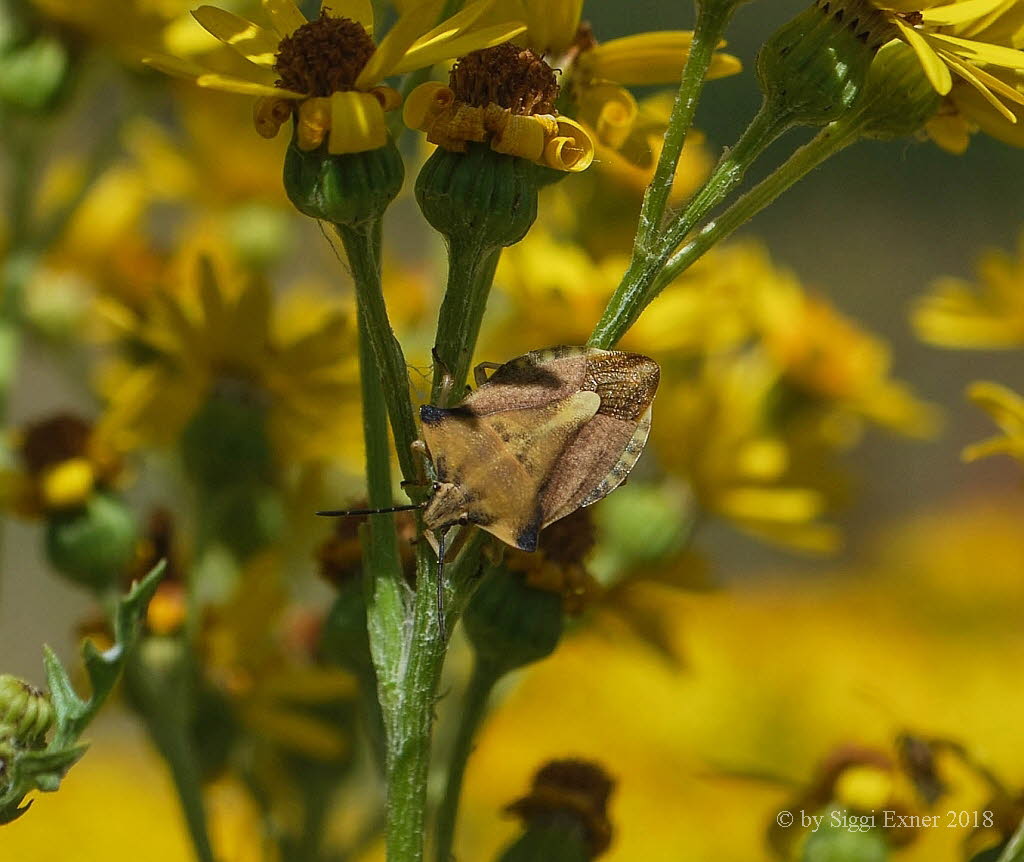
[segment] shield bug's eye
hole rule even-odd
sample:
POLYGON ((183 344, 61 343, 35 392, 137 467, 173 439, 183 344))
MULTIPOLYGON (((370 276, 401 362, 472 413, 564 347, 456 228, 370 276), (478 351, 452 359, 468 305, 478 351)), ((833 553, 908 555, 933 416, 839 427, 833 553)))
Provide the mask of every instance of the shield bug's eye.
POLYGON ((535 550, 540 530, 579 508, 597 502, 622 483, 638 459, 649 433, 651 406, 661 375, 657 363, 642 355, 566 345, 532 352, 507 362, 458 405, 451 408, 421 407, 423 439, 436 461, 455 482, 434 486, 435 494, 424 512, 424 524, 430 531, 471 521, 509 545, 528 551, 535 550))

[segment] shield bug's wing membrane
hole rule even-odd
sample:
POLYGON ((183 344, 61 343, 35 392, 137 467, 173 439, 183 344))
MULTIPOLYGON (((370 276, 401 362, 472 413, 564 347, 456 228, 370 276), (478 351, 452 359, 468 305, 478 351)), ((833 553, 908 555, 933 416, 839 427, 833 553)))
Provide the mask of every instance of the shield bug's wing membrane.
POLYGON ((594 351, 587 364, 585 385, 594 389, 601 397, 601 405, 593 419, 581 431, 556 464, 540 494, 544 526, 562 518, 579 508, 597 502, 621 484, 637 462, 648 437, 651 419, 651 404, 659 382, 660 371, 656 363, 644 356, 617 352, 594 351))
POLYGON ((584 388, 587 355, 597 349, 572 346, 561 346, 531 352, 507 362, 498 368, 485 383, 467 397, 463 404, 481 416, 515 410, 535 408, 563 400, 584 388))

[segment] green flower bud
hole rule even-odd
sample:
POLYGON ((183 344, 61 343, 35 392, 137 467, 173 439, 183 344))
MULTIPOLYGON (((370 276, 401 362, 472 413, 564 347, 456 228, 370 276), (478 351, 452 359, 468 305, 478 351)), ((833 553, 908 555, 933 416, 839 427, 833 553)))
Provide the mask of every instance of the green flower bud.
POLYGON ((289 198, 300 212, 315 219, 356 228, 379 218, 400 191, 404 178, 404 167, 400 154, 391 139, 385 146, 364 152, 340 155, 329 155, 326 142, 315 150, 302 150, 294 137, 287 152, 284 168, 284 185, 289 198))
POLYGON ((488 567, 467 606, 464 617, 465 630, 481 664, 491 668, 499 675, 545 658, 553 652, 560 638, 563 627, 562 597, 555 593, 527 586, 523 577, 501 565, 488 567))
POLYGON ((836 825, 835 817, 853 817, 840 809, 826 812, 821 827, 807 836, 801 858, 803 862, 886 862, 890 855, 890 850, 880 831, 873 828, 863 831, 848 825, 836 825))
POLYGON ((268 479, 273 473, 274 455, 266 430, 266 407, 244 384, 232 385, 224 381, 192 418, 182 434, 181 447, 186 471, 202 488, 214 490, 253 479, 268 479))
POLYGON ((921 130, 940 107, 941 98, 927 78, 913 49, 901 42, 892 42, 880 50, 870 70, 867 85, 861 98, 864 108, 862 135, 885 140, 912 135, 921 130))
POLYGON ((97 590, 104 588, 117 579, 133 559, 137 534, 135 519, 123 499, 108 493, 95 493, 81 507, 52 515, 47 524, 45 542, 47 556, 54 568, 70 579, 97 590))
POLYGON ((615 784, 599 765, 586 761, 569 759, 549 762, 536 773, 529 794, 508 806, 506 811, 520 817, 524 821, 525 833, 500 856, 500 862, 570 862, 595 859, 606 851, 611 843, 612 827, 607 815, 607 803, 615 784))
POLYGON ((4 673, 0 677, 0 739, 15 747, 33 747, 39 745, 54 722, 54 711, 49 696, 19 678, 4 673))
POLYGON ((424 165, 417 179, 416 196, 427 222, 450 241, 454 237, 474 244, 483 249, 510 246, 522 240, 537 218, 538 166, 518 157, 494 152, 488 145, 469 143, 465 153, 453 152, 439 146, 424 165))
POLYGON ((285 528, 286 516, 280 494, 272 485, 258 482, 245 482, 225 486, 209 498, 204 527, 214 539, 228 548, 240 559, 245 559, 272 544, 280 538, 285 528))
POLYGON ((0 51, 0 101, 16 108, 35 112, 44 111, 52 107, 62 95, 70 70, 70 60, 67 48, 58 38, 45 34, 41 34, 27 42, 8 45, 0 51))
POLYGON ((554 815, 550 820, 528 825, 523 835, 504 851, 498 862, 589 862, 593 857, 588 853, 584 826, 570 815, 554 815))
POLYGON ((757 58, 757 73, 767 101, 772 110, 791 118, 792 123, 811 125, 825 125, 848 111, 862 89, 868 70, 877 50, 891 37, 891 26, 867 0, 851 0, 843 5, 819 1, 778 30, 762 47, 757 58))

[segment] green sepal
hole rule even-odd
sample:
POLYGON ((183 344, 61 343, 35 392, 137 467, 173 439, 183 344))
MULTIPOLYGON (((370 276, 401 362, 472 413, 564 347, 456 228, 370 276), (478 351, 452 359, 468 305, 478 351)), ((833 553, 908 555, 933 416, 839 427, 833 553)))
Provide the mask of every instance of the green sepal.
POLYGON ((927 78, 913 49, 902 42, 894 42, 882 47, 871 68, 862 98, 865 108, 866 121, 860 133, 866 137, 887 140, 917 134, 940 108, 941 98, 927 78))
POLYGON ((300 212, 313 218, 353 228, 360 228, 380 218, 399 192, 404 180, 404 167, 400 153, 391 139, 382 147, 361 153, 334 155, 328 153, 326 143, 311 151, 301 150, 294 136, 287 152, 284 167, 284 183, 289 199, 300 212))
POLYGON ((422 167, 416 183, 416 198, 427 221, 450 241, 454 237, 483 249, 510 246, 523 239, 536 219, 539 181, 538 167, 522 158, 494 152, 487 144, 470 143, 466 153, 451 152, 439 146, 422 167))
POLYGON ((101 590, 112 584, 121 574, 134 555, 137 537, 137 527, 134 517, 125 502, 118 496, 103 492, 94 494, 80 507, 51 515, 46 525, 45 546, 48 559, 55 569, 68 578, 96 590, 101 590))
POLYGON ((44 665, 55 718, 53 736, 42 749, 0 752, 5 768, 0 789, 0 824, 11 822, 27 811, 29 805, 22 805, 25 795, 35 790, 50 792, 57 790, 65 773, 85 752, 87 745, 80 743, 79 738, 108 697, 138 639, 142 617, 166 569, 163 560, 119 599, 114 610, 112 623, 114 645, 102 652, 89 639, 82 645, 82 656, 91 688, 90 696, 86 699, 78 695, 65 668, 50 648, 44 646, 44 665))
POLYGON ((497 676, 547 657, 556 647, 563 629, 563 612, 561 595, 528 586, 521 575, 509 572, 504 566, 492 566, 487 569, 466 608, 464 619, 465 631, 476 652, 478 662, 497 676))

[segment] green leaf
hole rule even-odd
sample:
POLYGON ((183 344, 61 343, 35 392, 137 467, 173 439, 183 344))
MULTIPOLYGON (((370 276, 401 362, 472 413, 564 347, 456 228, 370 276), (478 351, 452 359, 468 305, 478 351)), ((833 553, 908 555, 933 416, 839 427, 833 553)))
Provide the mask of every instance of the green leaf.
POLYGON ((24 814, 32 804, 23 804, 25 795, 35 790, 50 792, 57 790, 65 773, 85 752, 87 745, 77 742, 109 695, 138 639, 141 619, 165 571, 165 563, 161 561, 116 604, 112 623, 115 639, 114 645, 102 652, 88 639, 82 646, 82 656, 91 687, 90 697, 86 701, 76 692, 67 672, 53 651, 44 645, 44 665, 55 715, 55 730, 49 743, 40 750, 15 748, 6 758, 4 779, 0 789, 0 824, 9 823, 24 814))

